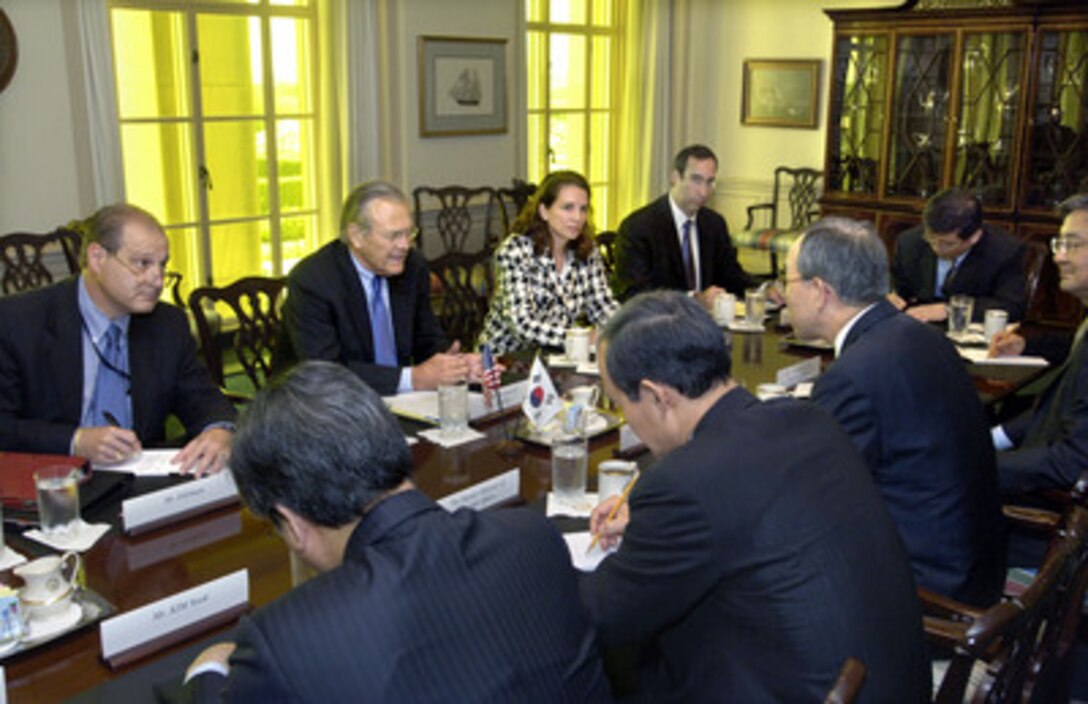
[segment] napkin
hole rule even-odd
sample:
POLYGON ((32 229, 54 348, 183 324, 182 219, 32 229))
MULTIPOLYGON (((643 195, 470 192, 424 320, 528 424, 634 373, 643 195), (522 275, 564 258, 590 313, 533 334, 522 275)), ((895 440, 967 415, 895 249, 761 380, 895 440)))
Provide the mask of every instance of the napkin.
POLYGON ((445 436, 440 428, 427 429, 419 432, 418 435, 428 440, 445 448, 451 448, 477 440, 487 436, 483 433, 469 427, 452 436, 445 436))
POLYGON ((22 535, 59 551, 67 551, 71 550, 79 552, 85 551, 92 547, 110 528, 110 524, 88 524, 80 518, 78 530, 69 532, 62 536, 47 536, 39 529, 28 530, 22 535))
POLYGON ((6 570, 27 562, 27 558, 23 555, 10 547, 5 546, 0 553, 0 571, 6 570))
POLYGON ((550 517, 560 515, 578 518, 588 518, 598 502, 598 497, 596 493, 586 493, 583 498, 573 501, 557 498, 553 491, 547 494, 546 516, 550 517))

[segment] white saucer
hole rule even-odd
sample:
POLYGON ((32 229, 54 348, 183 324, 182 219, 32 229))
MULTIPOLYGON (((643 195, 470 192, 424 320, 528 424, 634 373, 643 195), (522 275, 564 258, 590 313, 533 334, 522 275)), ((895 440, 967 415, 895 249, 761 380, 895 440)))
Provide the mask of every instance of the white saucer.
POLYGON ((553 354, 547 356, 547 366, 555 368, 576 368, 579 363, 575 360, 568 358, 564 355, 557 354, 553 354))
POLYGON ((67 631, 77 624, 83 616, 82 606, 78 603, 73 601, 67 610, 55 616, 45 619, 27 619, 28 632, 23 638, 23 642, 33 642, 48 639, 67 631))
POLYGON ((764 326, 762 323, 756 324, 751 324, 744 320, 735 320, 727 325, 727 327, 730 331, 737 332, 747 332, 752 333, 764 331, 764 326))

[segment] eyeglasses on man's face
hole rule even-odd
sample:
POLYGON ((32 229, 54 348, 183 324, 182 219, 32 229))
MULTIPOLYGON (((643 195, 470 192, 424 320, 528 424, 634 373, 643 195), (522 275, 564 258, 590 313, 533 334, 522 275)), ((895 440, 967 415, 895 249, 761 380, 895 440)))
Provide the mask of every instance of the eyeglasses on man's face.
POLYGON ((412 227, 406 229, 389 232, 376 232, 372 230, 371 233, 391 244, 399 242, 403 242, 410 245, 414 243, 418 237, 420 232, 418 227, 412 227))
POLYGON ((1065 256, 1073 253, 1084 245, 1084 242, 1079 239, 1074 237, 1059 236, 1051 238, 1049 242, 1050 248, 1053 254, 1065 256))
POLYGON ((108 255, 119 263, 137 278, 145 278, 150 274, 157 274, 164 278, 168 275, 166 267, 167 261, 159 261, 149 258, 139 258, 128 260, 119 253, 110 252, 107 250, 108 255))

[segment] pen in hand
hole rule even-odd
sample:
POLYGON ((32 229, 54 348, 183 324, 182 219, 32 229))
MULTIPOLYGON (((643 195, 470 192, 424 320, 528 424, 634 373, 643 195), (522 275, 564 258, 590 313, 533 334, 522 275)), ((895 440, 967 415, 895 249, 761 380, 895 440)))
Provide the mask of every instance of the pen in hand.
MULTIPOLYGON (((605 519, 604 524, 605 526, 613 520, 617 515, 620 509, 627 500, 636 482, 640 475, 640 473, 632 477, 605 519)), ((601 536, 601 532, 594 534, 585 554, 588 555, 598 543, 601 536)))
POLYGON ((106 410, 107 411, 103 411, 103 416, 110 425, 114 427, 121 427, 121 424, 118 420, 110 411, 106 410))

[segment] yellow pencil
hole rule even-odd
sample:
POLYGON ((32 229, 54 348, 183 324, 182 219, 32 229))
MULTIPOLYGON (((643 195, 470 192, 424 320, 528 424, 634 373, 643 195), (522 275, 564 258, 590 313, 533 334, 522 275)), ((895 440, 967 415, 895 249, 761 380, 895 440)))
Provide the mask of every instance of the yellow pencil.
MULTIPOLYGON (((605 519, 605 525, 611 522, 616 516, 619 510, 627 500, 640 474, 636 473, 630 480, 617 501, 605 519)), ((598 543, 600 539, 600 533, 596 533, 593 537, 587 549, 585 554, 589 554, 598 543)))

